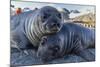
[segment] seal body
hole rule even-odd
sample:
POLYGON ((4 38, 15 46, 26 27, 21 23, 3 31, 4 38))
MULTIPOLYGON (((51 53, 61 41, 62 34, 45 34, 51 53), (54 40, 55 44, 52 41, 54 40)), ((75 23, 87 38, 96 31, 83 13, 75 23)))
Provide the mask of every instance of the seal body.
POLYGON ((46 7, 43 7, 37 10, 31 11, 33 10, 25 12, 24 12, 17 15, 11 16, 11 33, 12 41, 13 39, 16 43, 17 42, 19 48, 26 48, 27 45, 31 44, 36 47, 38 47, 39 43, 40 40, 42 36, 49 34, 55 33, 59 31, 62 26, 61 21, 62 23, 62 19, 60 14, 58 10, 57 12, 57 9, 49 6, 44 6, 46 7))
POLYGON ((64 56, 64 55, 69 54, 71 53, 76 54, 82 57, 88 61, 96 60, 94 59, 95 57, 88 51, 86 51, 86 49, 91 47, 95 47, 95 33, 93 29, 89 29, 72 23, 64 23, 62 28, 61 29, 58 33, 46 36, 44 36, 41 40, 40 45, 38 49, 37 55, 44 61, 52 60, 53 59, 64 56))

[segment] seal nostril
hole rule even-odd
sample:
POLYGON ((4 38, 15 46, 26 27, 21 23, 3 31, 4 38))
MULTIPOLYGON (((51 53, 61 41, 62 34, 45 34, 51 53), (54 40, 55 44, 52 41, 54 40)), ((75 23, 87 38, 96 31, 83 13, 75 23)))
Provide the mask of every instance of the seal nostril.
POLYGON ((52 27, 55 27, 56 25, 56 23, 52 23, 52 27))
POLYGON ((57 26, 60 27, 60 24, 58 22, 57 26))
POLYGON ((54 26, 56 26, 55 22, 53 25, 54 26))
POLYGON ((60 27, 60 24, 58 23, 54 23, 53 22, 52 27, 60 27))

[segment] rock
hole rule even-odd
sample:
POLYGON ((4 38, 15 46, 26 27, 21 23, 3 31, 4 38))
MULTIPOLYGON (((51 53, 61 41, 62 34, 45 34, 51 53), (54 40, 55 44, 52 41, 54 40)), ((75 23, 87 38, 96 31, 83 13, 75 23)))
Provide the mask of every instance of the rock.
MULTIPOLYGON (((28 53, 28 55, 23 52, 25 51, 19 51, 15 49, 10 50, 12 51, 11 55, 11 59, 10 62, 12 66, 17 66, 24 65, 22 66, 26 65, 30 66, 31 65, 44 64, 37 56, 36 58, 36 52, 33 50, 26 50, 28 53)), ((53 64, 66 63, 74 63, 81 62, 85 62, 87 61, 82 58, 78 56, 72 54, 68 54, 70 55, 67 55, 62 58, 55 59, 52 61, 47 62, 46 64, 53 64)), ((95 54, 95 49, 87 49, 91 51, 91 54, 92 52, 94 56, 95 54)))

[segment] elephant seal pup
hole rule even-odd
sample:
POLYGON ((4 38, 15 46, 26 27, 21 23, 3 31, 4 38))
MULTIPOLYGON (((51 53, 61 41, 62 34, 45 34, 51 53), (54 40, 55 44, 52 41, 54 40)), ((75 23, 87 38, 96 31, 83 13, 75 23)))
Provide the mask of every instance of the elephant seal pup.
POLYGON ((60 30, 62 26, 61 22, 63 22, 61 16, 60 12, 55 8, 50 6, 45 6, 37 10, 31 11, 33 10, 25 12, 24 12, 20 14, 12 16, 11 17, 11 33, 12 39, 16 42, 17 42, 19 48, 26 48, 26 46, 28 47, 27 45, 31 44, 35 47, 38 47, 39 43, 40 40, 42 36, 49 34, 55 33, 59 31, 60 30))
POLYGON ((95 34, 94 30, 91 30, 87 28, 71 23, 64 23, 63 26, 59 32, 55 34, 49 35, 42 37, 40 44, 40 45, 37 52, 37 56, 41 58, 44 62, 52 60, 59 57, 62 57, 68 54, 75 54, 82 57, 83 58, 88 61, 92 61, 95 60, 95 56, 90 52, 85 49, 92 47, 90 48, 94 48, 95 46, 95 34))

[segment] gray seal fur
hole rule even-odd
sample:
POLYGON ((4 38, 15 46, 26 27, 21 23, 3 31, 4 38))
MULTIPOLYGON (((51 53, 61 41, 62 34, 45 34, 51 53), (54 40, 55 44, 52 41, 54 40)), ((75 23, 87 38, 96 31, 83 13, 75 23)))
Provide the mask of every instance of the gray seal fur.
POLYGON ((92 61, 95 60, 95 56, 93 55, 91 55, 93 54, 85 49, 90 48, 94 48, 95 46, 95 30, 93 29, 89 29, 82 26, 77 25, 72 23, 64 23, 62 28, 61 29, 58 33, 42 37, 40 44, 40 45, 37 52, 37 56, 41 58, 42 60, 42 61, 46 62, 44 61, 49 61, 57 58, 60 57, 64 56, 71 53, 74 54, 81 56, 83 58, 88 61, 92 61))
POLYGON ((27 48, 25 47, 29 44, 31 44, 36 47, 40 46, 39 45, 39 42, 42 36, 49 34, 55 33, 59 31, 62 26, 61 22, 63 22, 61 16, 60 12, 55 8, 50 6, 45 6, 37 10, 31 10, 27 12, 23 12, 23 13, 17 15, 11 16, 11 40, 14 40, 13 43, 14 41, 17 42, 19 48, 27 48))

